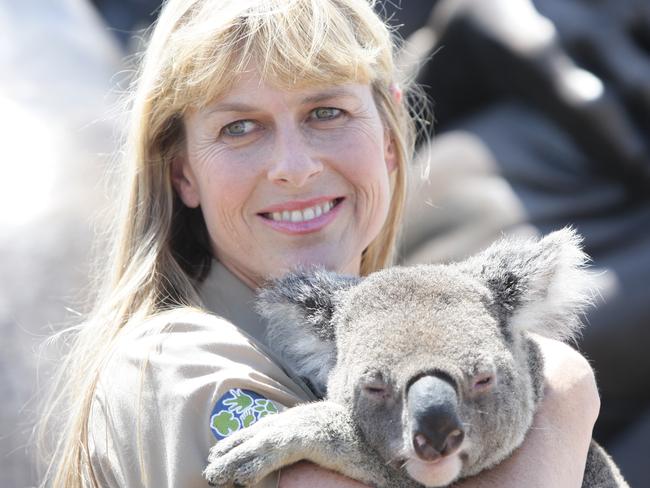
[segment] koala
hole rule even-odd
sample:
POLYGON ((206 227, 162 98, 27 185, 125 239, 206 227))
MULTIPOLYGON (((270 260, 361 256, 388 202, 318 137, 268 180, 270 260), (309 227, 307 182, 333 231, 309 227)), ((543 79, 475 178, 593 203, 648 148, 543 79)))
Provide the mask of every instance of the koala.
MULTIPOLYGON (((491 467, 508 457, 522 442, 544 393, 543 358, 530 333, 566 341, 574 339, 580 328, 580 316, 592 295, 592 279, 585 267, 587 258, 573 229, 563 229, 538 240, 502 239, 481 253, 460 263, 389 268, 362 279, 340 276, 323 271, 291 275, 273 283, 259 295, 259 311, 269 319, 268 341, 272 348, 322 395, 324 400, 303 404, 269 417, 220 441, 212 448, 204 475, 213 486, 225 487, 253 485, 273 471, 301 460, 308 460, 374 487, 442 487, 491 467)), ((592 440, 582 487, 628 487, 610 457, 592 440)))

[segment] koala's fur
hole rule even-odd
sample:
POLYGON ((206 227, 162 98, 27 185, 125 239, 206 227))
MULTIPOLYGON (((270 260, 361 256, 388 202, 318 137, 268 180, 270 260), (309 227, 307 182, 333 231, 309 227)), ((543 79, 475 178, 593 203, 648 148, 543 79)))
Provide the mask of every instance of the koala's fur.
MULTIPOLYGON (((263 420, 220 441, 212 448, 205 476, 215 486, 237 486, 253 484, 280 467, 305 459, 377 487, 445 486, 462 477, 473 475, 502 461, 521 443, 543 394, 543 364, 540 351, 528 331, 564 341, 573 338, 580 326, 579 316, 590 297, 590 279, 576 233, 565 228, 538 241, 503 240, 464 262, 446 265, 427 265, 383 270, 363 279, 342 277, 322 271, 283 278, 261 294, 260 312, 270 319, 269 343, 298 372, 326 396, 325 400, 298 406, 263 420), (446 423, 431 418, 434 409, 459 427, 442 436, 442 444, 436 444, 423 434, 446 423)), ((592 442, 584 478, 583 487, 627 487, 615 465, 599 446, 592 442)))

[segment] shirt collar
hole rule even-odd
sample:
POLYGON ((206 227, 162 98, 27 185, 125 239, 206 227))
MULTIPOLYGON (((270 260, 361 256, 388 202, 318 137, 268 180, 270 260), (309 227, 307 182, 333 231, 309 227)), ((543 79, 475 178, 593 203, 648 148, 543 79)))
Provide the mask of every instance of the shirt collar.
POLYGON ((222 264, 213 258, 210 271, 199 287, 199 293, 204 305, 209 311, 226 319, 258 342, 258 346, 274 361, 281 367, 284 371, 305 393, 308 400, 316 400, 317 396, 304 380, 296 374, 277 356, 269 348, 266 341, 266 321, 254 311, 254 303, 256 298, 254 290, 250 288, 222 264))
POLYGON ((266 345, 265 337, 266 323, 255 311, 254 306, 255 298, 255 292, 245 284, 225 266, 213 258, 210 272, 199 288, 199 294, 204 304, 209 311, 224 318, 238 327, 258 341, 266 345))

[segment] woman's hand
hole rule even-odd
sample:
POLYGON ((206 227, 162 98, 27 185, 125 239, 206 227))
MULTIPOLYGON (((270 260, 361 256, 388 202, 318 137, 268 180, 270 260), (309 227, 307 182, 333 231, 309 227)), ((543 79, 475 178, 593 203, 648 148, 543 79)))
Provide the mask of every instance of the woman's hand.
MULTIPOLYGON (((581 487, 587 453, 591 439, 592 429, 598 415, 600 403, 592 369, 585 358, 566 344, 539 336, 534 336, 544 356, 546 385, 544 398, 535 416, 533 424, 521 446, 506 460, 494 468, 457 484, 457 488, 519 488, 523 486, 530 488, 577 488, 581 487)), ((279 486, 283 488, 293 488, 308 486, 312 488, 334 487, 361 488, 365 485, 309 463, 301 462, 283 470, 279 486)))

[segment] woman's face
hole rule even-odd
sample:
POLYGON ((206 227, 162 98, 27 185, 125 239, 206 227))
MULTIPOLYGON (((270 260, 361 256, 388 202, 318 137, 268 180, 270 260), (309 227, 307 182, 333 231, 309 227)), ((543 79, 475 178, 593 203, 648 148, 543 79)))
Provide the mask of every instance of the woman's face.
POLYGON ((394 147, 380 117, 369 85, 351 84, 287 91, 259 81, 259 76, 254 73, 238 79, 231 91, 205 108, 192 111, 185 117, 186 142, 185 151, 174 161, 172 175, 174 187, 188 207, 201 206, 215 257, 250 286, 258 286, 264 279, 280 276, 293 268, 320 265, 328 269, 350 274, 358 274, 362 252, 377 235, 387 216, 390 199, 389 173, 397 165, 394 147))

